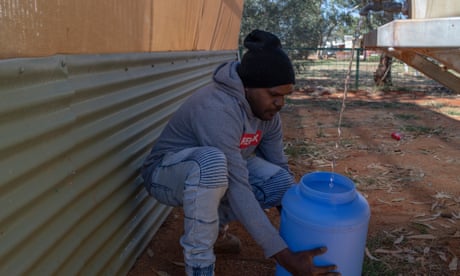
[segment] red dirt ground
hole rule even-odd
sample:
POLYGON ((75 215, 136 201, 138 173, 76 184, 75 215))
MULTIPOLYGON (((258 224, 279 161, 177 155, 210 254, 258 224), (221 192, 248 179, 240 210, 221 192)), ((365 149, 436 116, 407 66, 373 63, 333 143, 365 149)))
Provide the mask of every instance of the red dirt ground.
MULTIPOLYGON (((314 171, 331 171, 331 160, 336 159, 335 171, 351 178, 368 201, 371 208, 371 215, 363 275, 460 275, 460 197, 460 96, 433 94, 411 92, 399 92, 371 93, 364 91, 348 92, 341 128, 342 134, 339 139, 337 126, 343 93, 308 93, 299 91, 290 96, 282 113, 286 150, 290 158, 290 165, 298 180, 302 175, 314 171), (398 141, 391 138, 392 132, 401 132, 404 137, 398 141)), ((169 216, 128 275, 184 275, 183 258, 179 240, 183 228, 182 211, 177 207, 169 216)), ((217 256, 216 275, 275 275, 275 262, 264 258, 261 250, 239 223, 233 223, 229 230, 241 239, 244 250, 239 254, 222 254, 217 256)), ((268 210, 267 214, 275 225, 279 225, 279 218, 276 210, 268 210)))

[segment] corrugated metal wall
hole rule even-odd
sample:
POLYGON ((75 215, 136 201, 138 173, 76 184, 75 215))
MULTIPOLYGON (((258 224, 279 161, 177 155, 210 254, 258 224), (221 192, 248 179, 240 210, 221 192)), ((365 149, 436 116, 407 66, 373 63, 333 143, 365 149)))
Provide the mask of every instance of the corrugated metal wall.
POLYGON ((41 58, 0 60, 0 275, 125 275, 171 210, 158 203, 146 193, 139 175, 139 168, 145 155, 171 115, 190 93, 209 82, 212 71, 221 62, 236 58, 234 51, 217 52, 182 52, 97 55, 61 55, 41 58))

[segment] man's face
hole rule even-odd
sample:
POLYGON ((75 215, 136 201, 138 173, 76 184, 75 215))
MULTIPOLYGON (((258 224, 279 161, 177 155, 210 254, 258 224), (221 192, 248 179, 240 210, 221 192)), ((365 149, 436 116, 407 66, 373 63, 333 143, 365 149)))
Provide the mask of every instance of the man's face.
POLYGON ((281 109, 284 105, 284 97, 292 93, 294 88, 293 84, 287 84, 268 88, 245 88, 246 98, 250 105, 253 113, 261 120, 271 120, 281 109))

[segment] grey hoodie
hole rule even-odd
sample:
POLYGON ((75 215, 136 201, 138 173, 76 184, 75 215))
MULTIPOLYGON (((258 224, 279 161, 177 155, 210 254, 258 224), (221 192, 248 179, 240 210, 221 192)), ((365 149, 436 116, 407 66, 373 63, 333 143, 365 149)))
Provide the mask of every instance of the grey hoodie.
POLYGON ((247 158, 255 154, 288 170, 287 160, 283 152, 282 133, 281 123, 279 113, 271 121, 262 121, 253 114, 250 106, 245 97, 243 84, 236 71, 239 62, 234 61, 223 64, 216 69, 213 76, 213 83, 197 91, 179 108, 163 131, 144 164, 143 173, 144 177, 149 177, 154 166, 161 160, 161 156, 167 152, 177 152, 186 148, 204 146, 212 146, 218 148, 226 155, 228 168, 229 185, 226 195, 232 209, 237 218, 256 241, 263 249, 266 257, 270 257, 288 246, 286 244, 268 218, 256 199, 248 182, 247 158))

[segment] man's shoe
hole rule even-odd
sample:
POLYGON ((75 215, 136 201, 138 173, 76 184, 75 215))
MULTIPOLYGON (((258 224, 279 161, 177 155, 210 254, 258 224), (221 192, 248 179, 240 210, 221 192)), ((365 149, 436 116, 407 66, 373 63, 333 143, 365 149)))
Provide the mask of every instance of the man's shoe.
POLYGON ((214 276, 214 269, 215 265, 213 264, 210 265, 206 267, 194 267, 186 265, 185 271, 187 276, 214 276))
POLYGON ((241 249, 241 243, 238 237, 224 231, 225 232, 221 232, 219 236, 214 245, 214 252, 217 254, 236 254, 240 253, 241 249))

